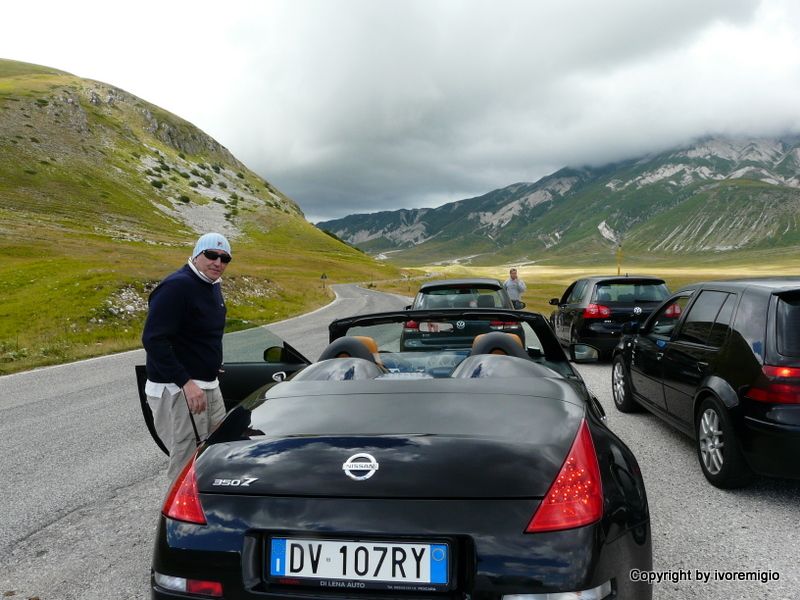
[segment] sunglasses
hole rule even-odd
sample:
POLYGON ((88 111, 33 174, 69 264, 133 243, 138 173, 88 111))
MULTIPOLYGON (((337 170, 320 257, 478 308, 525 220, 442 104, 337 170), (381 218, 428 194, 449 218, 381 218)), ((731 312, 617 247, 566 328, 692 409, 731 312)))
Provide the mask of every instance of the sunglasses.
POLYGON ((220 259, 222 263, 228 264, 232 260, 231 256, 225 253, 218 252, 211 250, 203 250, 202 253, 205 258, 211 261, 216 261, 214 260, 220 259))

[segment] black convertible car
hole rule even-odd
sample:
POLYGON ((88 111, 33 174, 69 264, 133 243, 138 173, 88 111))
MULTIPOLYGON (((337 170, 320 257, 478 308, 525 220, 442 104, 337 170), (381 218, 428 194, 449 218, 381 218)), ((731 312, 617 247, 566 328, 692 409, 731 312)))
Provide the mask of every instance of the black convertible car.
POLYGON ((224 394, 245 393, 247 386, 234 381, 257 371, 274 379, 236 405, 171 485, 160 516, 152 565, 152 598, 178 598, 456 600, 649 599, 652 587, 631 577, 631 570, 650 570, 652 559, 648 506, 640 470, 632 453, 606 426, 602 409, 569 362, 546 321, 540 315, 515 311, 470 309, 458 310, 460 319, 520 321, 525 338, 497 330, 478 337, 471 347, 441 345, 400 353, 401 331, 409 318, 429 324, 452 319, 451 311, 406 311, 354 317, 330 325, 330 344, 316 363, 309 364, 289 347, 267 349, 262 365, 225 365, 224 394))

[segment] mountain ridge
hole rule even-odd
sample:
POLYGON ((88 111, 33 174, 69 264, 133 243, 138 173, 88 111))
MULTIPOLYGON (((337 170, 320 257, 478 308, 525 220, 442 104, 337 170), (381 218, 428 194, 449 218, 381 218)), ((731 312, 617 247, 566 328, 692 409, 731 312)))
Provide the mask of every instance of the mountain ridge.
POLYGON ((565 167, 535 182, 520 182, 474 197, 433 208, 387 211, 320 222, 316 225, 369 252, 391 256, 391 260, 411 264, 460 261, 471 254, 468 246, 473 246, 482 258, 475 264, 501 261, 522 262, 527 260, 581 254, 605 260, 616 246, 622 245, 641 257, 655 251, 678 254, 705 252, 740 252, 783 244, 791 248, 797 244, 798 222, 793 218, 800 196, 800 136, 790 135, 773 138, 744 138, 705 136, 686 146, 596 167, 565 167), (675 221, 680 205, 711 197, 716 211, 725 210, 719 203, 728 198, 731 209, 740 219, 709 219, 710 214, 695 205, 692 222, 706 223, 714 232, 699 228, 693 235, 688 229, 680 233, 680 224, 675 221), (751 219, 757 235, 748 232, 746 219, 751 219), (757 204, 759 211, 746 210, 748 202, 757 204), (680 239, 681 243, 663 243, 671 237, 680 239), (452 242, 450 249, 441 243, 444 239, 452 242))

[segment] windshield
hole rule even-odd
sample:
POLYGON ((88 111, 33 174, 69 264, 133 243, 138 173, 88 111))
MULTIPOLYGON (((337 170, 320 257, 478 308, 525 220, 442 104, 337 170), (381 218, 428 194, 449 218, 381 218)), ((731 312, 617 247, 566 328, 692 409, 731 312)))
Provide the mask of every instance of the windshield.
POLYGON ((471 314, 467 311, 436 312, 410 311, 404 315, 378 323, 361 320, 342 330, 340 335, 369 337, 375 341, 382 364, 392 373, 423 373, 433 377, 448 377, 454 368, 469 355, 476 337, 487 333, 499 331, 510 334, 527 358, 544 365, 565 376, 576 376, 563 351, 543 318, 532 314, 527 318, 516 317, 512 319, 511 314, 485 315, 471 314))

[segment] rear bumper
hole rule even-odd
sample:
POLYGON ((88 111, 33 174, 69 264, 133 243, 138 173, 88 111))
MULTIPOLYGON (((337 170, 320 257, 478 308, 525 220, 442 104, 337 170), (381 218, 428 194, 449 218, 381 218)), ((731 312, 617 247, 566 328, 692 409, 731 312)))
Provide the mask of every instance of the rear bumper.
MULTIPOLYGON (((535 534, 521 533, 536 507, 536 500, 512 500, 504 503, 488 502, 455 510, 451 503, 417 500, 399 502, 387 501, 310 502, 303 498, 237 498, 235 508, 230 502, 218 503, 210 496, 202 497, 209 524, 205 526, 188 525, 160 517, 152 568, 165 575, 222 582, 224 598, 287 600, 352 598, 356 594, 317 587, 271 584, 265 577, 268 549, 266 541, 270 532, 280 535, 302 535, 284 527, 298 521, 290 515, 303 515, 302 523, 311 530, 326 525, 326 535, 346 537, 386 536, 387 526, 395 537, 424 531, 426 536, 445 537, 448 532, 463 532, 449 537, 454 540, 453 590, 434 594, 374 591, 358 591, 361 600, 397 600, 405 596, 419 600, 462 600, 466 595, 487 600, 500 600, 503 595, 587 590, 611 580, 616 599, 650 599, 652 586, 630 579, 631 570, 650 570, 653 564, 649 521, 611 537, 604 522, 572 530, 535 534), (390 503, 405 509, 390 512, 399 516, 388 525, 383 517, 390 503), (258 529, 236 530, 236 523, 256 522, 258 529), (242 517, 229 521, 230 514, 242 517), (476 508, 482 516, 475 520, 476 508)), ((152 599, 190 598, 152 586, 152 599)))
POLYGON ((603 352, 608 353, 616 347, 622 337, 622 327, 610 327, 602 323, 585 323, 578 333, 578 341, 594 347, 603 352))
POLYGON ((743 420, 743 427, 741 438, 742 449, 749 464, 753 470, 762 475, 800 479, 800 463, 797 459, 800 454, 800 425, 778 423, 751 416, 745 416, 743 420))

